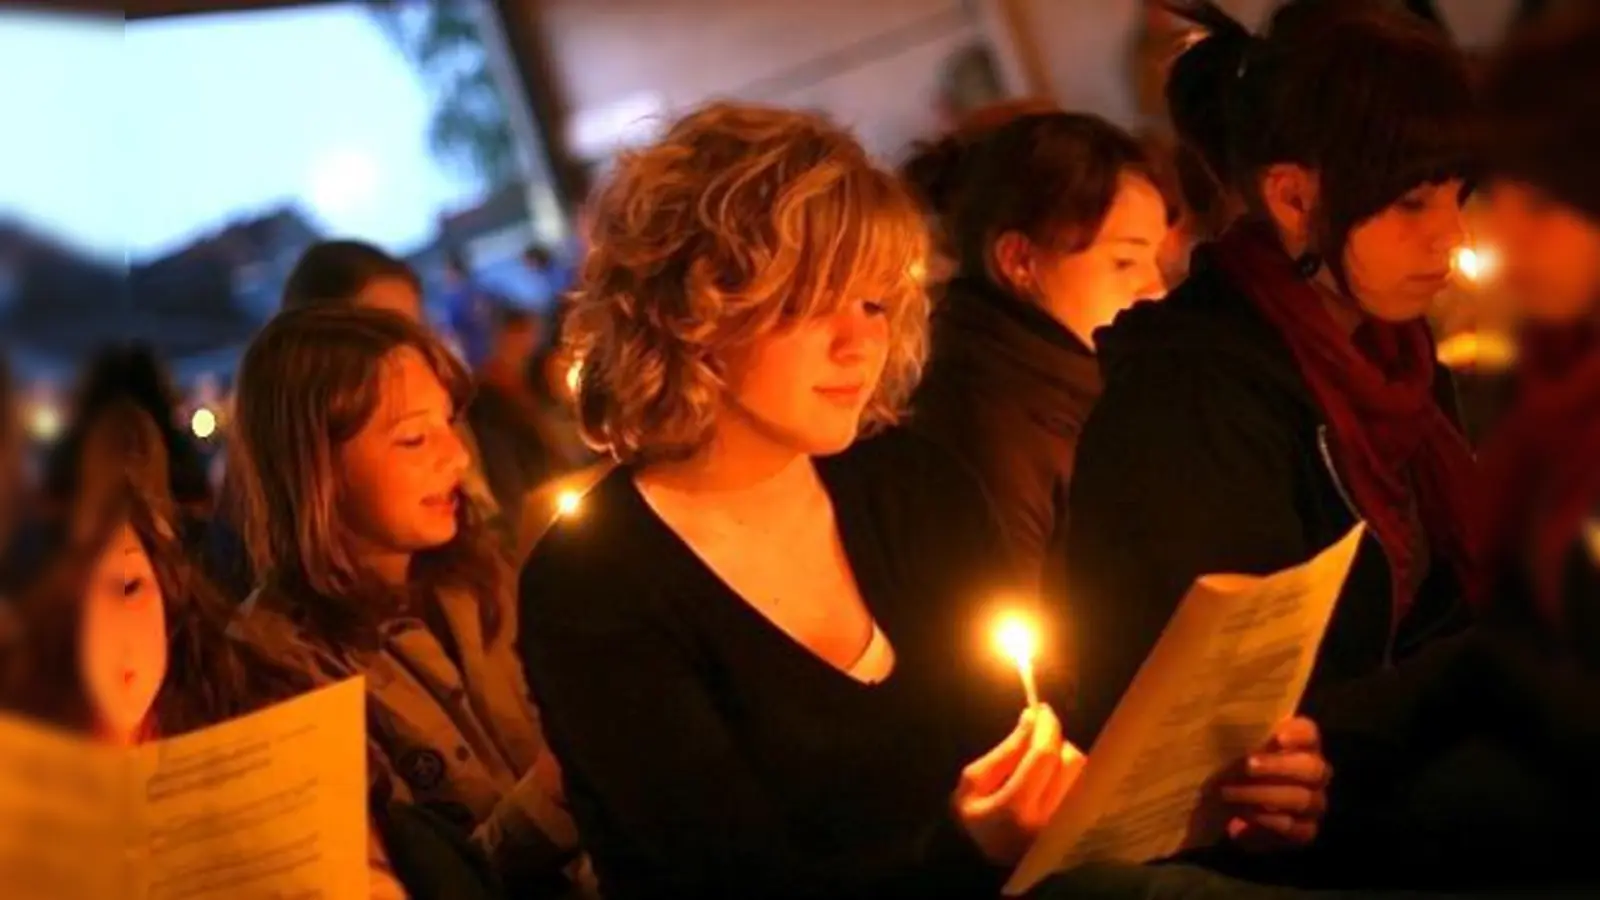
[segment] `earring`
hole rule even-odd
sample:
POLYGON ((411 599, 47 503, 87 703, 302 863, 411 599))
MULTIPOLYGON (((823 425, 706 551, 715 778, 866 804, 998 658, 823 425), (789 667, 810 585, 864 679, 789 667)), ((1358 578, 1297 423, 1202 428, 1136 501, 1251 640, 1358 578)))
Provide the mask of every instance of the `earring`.
POLYGON ((1312 251, 1308 251, 1293 261, 1297 274, 1302 278, 1308 280, 1316 276, 1323 266, 1323 262, 1320 256, 1312 251))

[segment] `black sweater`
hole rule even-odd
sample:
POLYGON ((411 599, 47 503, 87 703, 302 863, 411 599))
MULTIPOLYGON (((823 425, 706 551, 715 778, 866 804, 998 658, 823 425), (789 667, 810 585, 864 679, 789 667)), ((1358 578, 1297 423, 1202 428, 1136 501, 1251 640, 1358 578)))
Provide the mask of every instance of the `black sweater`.
MULTIPOLYGON (((1163 301, 1140 304, 1096 335, 1106 386, 1081 438, 1069 506, 1072 526, 1068 539, 1069 618, 1077 635, 1080 709, 1066 720, 1073 738, 1083 744, 1097 734, 1193 580, 1206 573, 1265 574, 1304 562, 1342 537, 1358 520, 1335 473, 1323 417, 1283 340, 1247 299, 1201 255, 1189 280, 1163 301)), ((1377 541, 1368 535, 1338 602, 1308 690, 1307 712, 1314 712, 1323 692, 1393 665, 1434 638, 1463 628, 1468 619, 1450 568, 1437 559, 1403 622, 1393 622, 1390 568, 1377 541)), ((1440 373, 1441 406, 1454 409, 1447 376, 1440 373)))
POLYGON ((563 766, 570 802, 607 898, 862 898, 995 896, 1003 875, 990 867, 954 822, 948 806, 962 766, 1004 736, 1021 705, 1013 679, 983 660, 970 613, 992 597, 1009 570, 982 493, 928 444, 892 433, 817 463, 865 602, 896 651, 896 667, 885 682, 862 685, 795 643, 728 588, 648 507, 626 467, 616 469, 591 492, 581 516, 558 524, 535 550, 522 572, 522 653, 549 740, 563 766), (988 688, 1006 699, 991 706, 979 697, 988 688))

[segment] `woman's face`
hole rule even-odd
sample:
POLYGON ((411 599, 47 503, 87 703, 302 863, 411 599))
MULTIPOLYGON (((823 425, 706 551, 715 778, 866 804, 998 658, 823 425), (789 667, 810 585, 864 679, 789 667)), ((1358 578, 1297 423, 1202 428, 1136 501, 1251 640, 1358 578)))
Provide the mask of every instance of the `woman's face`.
POLYGON ((1087 248, 1073 254, 1034 248, 1031 277, 1038 300, 1055 318, 1092 347, 1093 333, 1139 300, 1163 297, 1166 287, 1160 261, 1169 230, 1166 204, 1159 191, 1145 177, 1125 175, 1098 234, 1087 248))
POLYGON ((457 510, 462 500, 462 478, 471 460, 455 428, 453 399, 422 355, 409 347, 393 351, 379 368, 379 400, 372 416, 352 439, 339 449, 342 513, 359 539, 385 553, 413 553, 441 546, 454 538, 458 528, 457 510))
POLYGON ((164 679, 168 661, 168 640, 164 598, 145 548, 130 524, 121 526, 94 564, 89 583, 80 635, 81 674, 101 735, 120 743, 132 743, 142 737, 143 728, 164 679))
POLYGON ((1572 322, 1593 314, 1600 300, 1600 223, 1527 184, 1508 182, 1494 185, 1488 193, 1486 231, 1500 253, 1502 279, 1518 301, 1518 308, 1529 318, 1550 323, 1572 322))
POLYGON ((878 387, 889 354, 889 321, 884 307, 873 300, 856 300, 831 313, 794 324, 757 342, 729 364, 727 404, 717 428, 739 427, 806 455, 827 455, 847 449, 857 435, 864 410, 878 387))
POLYGON ((1465 233, 1460 202, 1462 183, 1458 180, 1418 186, 1376 215, 1356 225, 1349 233, 1345 253, 1345 268, 1349 286, 1361 308, 1369 316, 1385 322, 1406 322, 1425 316, 1437 295, 1448 285, 1451 277, 1451 253, 1464 241, 1465 233))

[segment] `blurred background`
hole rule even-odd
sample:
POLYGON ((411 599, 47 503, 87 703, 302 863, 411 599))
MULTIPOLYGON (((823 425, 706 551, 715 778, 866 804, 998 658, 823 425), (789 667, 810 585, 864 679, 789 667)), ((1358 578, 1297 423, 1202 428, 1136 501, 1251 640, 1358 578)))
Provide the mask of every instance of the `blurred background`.
MULTIPOLYGON (((1135 0, 349 0, 338 2, 152 0, 130 4, 127 19, 15 8, 0 15, 0 299, 0 340, 29 436, 44 445, 58 434, 74 380, 91 354, 113 342, 145 344, 166 366, 186 426, 202 444, 221 441, 232 373, 245 342, 275 309, 288 270, 311 242, 336 236, 368 240, 405 259, 421 274, 433 315, 452 288, 448 259, 460 258, 472 283, 507 304, 546 316, 572 278, 583 199, 616 151, 650 139, 675 113, 717 96, 823 109, 856 129, 870 149, 891 160, 975 108, 1012 96, 1048 96, 1153 136, 1162 132, 1161 65, 1182 33, 1154 2, 1135 0)), ((1466 47, 1490 45, 1522 3, 1517 0, 1441 0, 1408 4, 1439 17, 1466 47)), ((1444 300, 1438 320, 1446 331, 1477 332, 1486 306, 1444 300)), ((1271 0, 1235 0, 1222 4, 1248 22, 1259 22, 1277 4, 1271 0)), ((1470 263, 1464 293, 1482 293, 1493 253, 1470 263)))

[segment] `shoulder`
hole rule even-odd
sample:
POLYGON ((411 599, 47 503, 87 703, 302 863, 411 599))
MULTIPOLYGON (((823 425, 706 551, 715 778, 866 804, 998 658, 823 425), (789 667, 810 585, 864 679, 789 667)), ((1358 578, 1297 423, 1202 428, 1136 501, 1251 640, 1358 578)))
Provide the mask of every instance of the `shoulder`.
POLYGON ((524 631, 530 633, 558 627, 608 629, 627 625, 658 613, 663 550, 650 527, 647 509, 633 491, 630 469, 615 467, 606 470, 575 504, 569 501, 565 512, 554 511, 541 535, 528 551, 518 579, 520 616, 524 631))
POLYGON ((982 481, 969 465, 944 446, 904 427, 894 428, 862 440, 843 453, 819 462, 819 470, 834 492, 847 491, 862 499, 878 530, 920 546, 922 539, 934 541, 988 531, 996 522, 994 503, 982 481))
POLYGON ((257 586, 234 612, 226 628, 225 637, 247 647, 276 663, 311 678, 316 684, 345 678, 359 668, 354 662, 326 641, 319 639, 300 624, 293 612, 293 601, 280 585, 268 580, 257 586))

